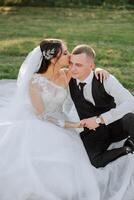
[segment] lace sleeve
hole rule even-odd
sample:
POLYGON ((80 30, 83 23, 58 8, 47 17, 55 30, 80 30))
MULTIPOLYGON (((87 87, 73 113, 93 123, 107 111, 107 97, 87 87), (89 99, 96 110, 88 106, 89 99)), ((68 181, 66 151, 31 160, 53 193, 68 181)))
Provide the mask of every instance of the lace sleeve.
POLYGON ((68 115, 70 112, 73 106, 73 102, 70 95, 69 86, 67 89, 67 96, 64 102, 63 107, 63 111, 68 117, 68 115))
POLYGON ((33 78, 30 82, 30 85, 29 90, 31 102, 33 106, 35 112, 37 116, 40 120, 46 120, 53 123, 58 126, 63 127, 64 127, 65 123, 65 121, 61 119, 60 120, 46 113, 45 112, 45 108, 42 98, 41 94, 42 90, 42 83, 41 85, 39 79, 37 79, 33 78))
POLYGON ((38 84, 39 83, 33 80, 31 80, 29 86, 29 91, 31 102, 36 114, 39 115, 42 113, 44 113, 45 107, 44 109, 44 105, 41 95, 42 89, 40 85, 38 84))
POLYGON ((48 114, 46 114, 45 112, 40 114, 39 113, 38 118, 42 120, 46 120, 56 125, 61 127, 65 127, 65 120, 63 119, 58 119, 48 114))
MULTIPOLYGON (((58 126, 68 128, 78 128, 80 126, 80 122, 76 123, 76 122, 65 121, 67 120, 63 117, 59 116, 59 114, 61 114, 59 110, 55 112, 49 111, 49 109, 47 108, 45 108, 44 97, 42 100, 42 92, 45 93, 44 87, 45 89, 46 87, 46 83, 43 77, 43 80, 42 77, 38 77, 40 78, 35 78, 30 81, 30 88, 29 86, 30 97, 32 104, 36 114, 39 119, 44 121, 46 120, 58 126)), ((53 88, 52 86, 51 90, 53 88)), ((48 104, 47 106, 49 106, 48 104)), ((47 93, 47 90, 46 91, 47 93)))

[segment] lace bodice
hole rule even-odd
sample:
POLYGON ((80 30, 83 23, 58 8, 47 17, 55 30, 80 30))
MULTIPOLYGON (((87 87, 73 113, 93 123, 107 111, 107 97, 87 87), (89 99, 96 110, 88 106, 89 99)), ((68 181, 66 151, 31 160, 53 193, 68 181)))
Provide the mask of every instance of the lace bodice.
POLYGON ((50 114, 48 115, 59 117, 57 118, 62 118, 64 114, 63 113, 63 105, 65 100, 67 96, 67 89, 63 87, 58 85, 51 81, 39 74, 37 74, 35 73, 32 78, 32 83, 36 83, 40 86, 41 90, 41 96, 44 104, 45 110, 45 114, 50 114))

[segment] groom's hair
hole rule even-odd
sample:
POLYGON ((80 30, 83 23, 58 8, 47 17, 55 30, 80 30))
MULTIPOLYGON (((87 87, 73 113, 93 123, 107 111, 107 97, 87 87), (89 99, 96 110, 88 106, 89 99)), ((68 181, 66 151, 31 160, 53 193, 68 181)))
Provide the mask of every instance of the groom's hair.
POLYGON ((96 54, 93 48, 88 45, 84 44, 80 45, 79 45, 74 48, 72 52, 73 55, 77 55, 83 53, 84 53, 88 56, 94 60, 96 55, 96 54))

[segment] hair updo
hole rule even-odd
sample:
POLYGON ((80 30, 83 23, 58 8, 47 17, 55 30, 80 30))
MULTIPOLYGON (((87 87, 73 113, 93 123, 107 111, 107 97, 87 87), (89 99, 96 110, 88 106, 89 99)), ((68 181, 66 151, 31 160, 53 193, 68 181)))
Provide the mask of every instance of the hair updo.
POLYGON ((41 65, 37 73, 43 73, 47 71, 49 66, 51 63, 51 59, 56 58, 57 56, 57 60, 59 59, 62 53, 62 45, 63 41, 58 39, 45 39, 40 43, 40 47, 43 57, 41 65))

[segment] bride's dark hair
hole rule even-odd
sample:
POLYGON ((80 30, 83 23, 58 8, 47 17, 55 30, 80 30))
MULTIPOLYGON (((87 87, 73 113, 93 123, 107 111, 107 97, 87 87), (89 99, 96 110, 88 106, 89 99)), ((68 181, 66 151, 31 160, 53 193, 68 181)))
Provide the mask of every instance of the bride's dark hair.
POLYGON ((46 72, 48 68, 51 63, 51 59, 54 58, 58 57, 57 58, 57 60, 59 59, 62 53, 62 45, 63 41, 59 39, 43 39, 45 40, 41 41, 40 46, 41 51, 43 55, 43 57, 41 65, 37 73, 42 73, 46 72))

